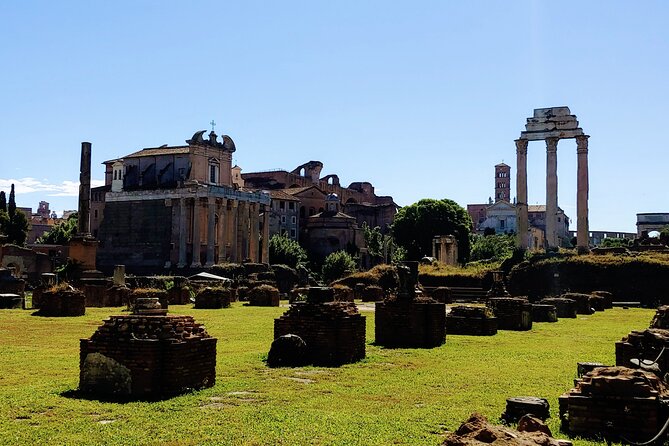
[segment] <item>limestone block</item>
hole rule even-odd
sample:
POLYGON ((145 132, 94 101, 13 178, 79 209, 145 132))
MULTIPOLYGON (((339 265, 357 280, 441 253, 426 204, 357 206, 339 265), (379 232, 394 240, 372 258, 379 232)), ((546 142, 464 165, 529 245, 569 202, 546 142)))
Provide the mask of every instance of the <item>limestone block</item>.
POLYGON ((132 380, 130 370, 122 364, 113 359, 96 352, 86 355, 85 359, 81 368, 79 389, 83 392, 104 396, 127 396, 131 394, 132 380))
POLYGON ((560 107, 554 107, 534 109, 534 117, 537 118, 556 116, 567 116, 571 114, 569 107, 562 106, 560 107))
POLYGON ((557 138, 562 139, 575 138, 576 136, 580 136, 584 134, 581 128, 570 130, 559 130, 544 132, 540 131, 536 132, 521 132, 521 139, 525 139, 531 141, 544 140, 548 138, 557 138))

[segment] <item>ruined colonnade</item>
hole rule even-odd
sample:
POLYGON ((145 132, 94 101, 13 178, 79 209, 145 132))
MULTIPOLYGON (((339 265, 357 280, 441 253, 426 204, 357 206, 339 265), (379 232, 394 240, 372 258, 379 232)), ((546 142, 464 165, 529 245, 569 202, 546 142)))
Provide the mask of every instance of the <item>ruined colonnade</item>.
POLYGON ((521 137, 515 141, 517 158, 517 215, 518 245, 526 249, 529 245, 528 203, 527 184, 527 149, 529 141, 542 140, 546 141, 546 207, 545 228, 547 248, 555 248, 559 246, 559 242, 557 234, 558 190, 557 163, 557 146, 560 139, 575 138, 577 145, 577 248, 580 253, 587 252, 589 248, 588 197, 589 186, 588 171, 588 137, 579 126, 575 116, 571 114, 568 107, 555 107, 534 110, 533 118, 527 118, 526 131, 521 132, 521 137))
POLYGON ((209 196, 204 197, 179 197, 179 212, 176 242, 178 253, 177 267, 181 268, 189 266, 192 268, 209 267, 222 261, 241 262, 249 258, 252 262, 269 262, 269 204, 209 196), (261 250, 260 233, 262 227, 262 248, 261 250), (188 263, 189 250, 192 254, 190 263, 188 263), (201 261, 204 253, 205 260, 201 261))

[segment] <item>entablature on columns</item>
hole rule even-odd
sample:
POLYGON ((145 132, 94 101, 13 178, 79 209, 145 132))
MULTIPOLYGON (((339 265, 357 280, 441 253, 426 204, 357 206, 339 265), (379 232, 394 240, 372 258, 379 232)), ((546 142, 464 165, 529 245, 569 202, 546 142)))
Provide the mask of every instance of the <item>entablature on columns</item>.
POLYGON ((270 205, 270 195, 265 192, 253 192, 241 190, 225 186, 203 185, 198 184, 183 188, 147 190, 125 191, 115 192, 106 194, 105 201, 110 202, 142 201, 149 200, 168 200, 186 198, 210 198, 257 203, 266 205, 270 205))
POLYGON ((566 139, 574 138, 584 135, 583 131, 580 127, 575 115, 572 115, 568 107, 562 107, 539 108, 534 110, 533 117, 527 118, 526 131, 521 132, 520 140, 532 141, 545 140, 549 138, 566 139))

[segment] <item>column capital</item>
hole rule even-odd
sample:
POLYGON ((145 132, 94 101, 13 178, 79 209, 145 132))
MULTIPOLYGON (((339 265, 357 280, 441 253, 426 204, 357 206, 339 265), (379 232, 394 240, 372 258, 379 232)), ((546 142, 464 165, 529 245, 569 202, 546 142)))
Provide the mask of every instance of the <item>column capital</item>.
POLYGON ((556 152, 559 139, 560 138, 554 137, 550 137, 545 139, 546 143, 547 152, 556 152))
POLYGON ((580 135, 575 137, 577 145, 577 152, 582 153, 580 152, 584 152, 587 153, 588 149, 588 141, 589 135, 580 135))
POLYGON ((515 141, 517 154, 527 154, 528 140, 526 139, 516 139, 515 141))

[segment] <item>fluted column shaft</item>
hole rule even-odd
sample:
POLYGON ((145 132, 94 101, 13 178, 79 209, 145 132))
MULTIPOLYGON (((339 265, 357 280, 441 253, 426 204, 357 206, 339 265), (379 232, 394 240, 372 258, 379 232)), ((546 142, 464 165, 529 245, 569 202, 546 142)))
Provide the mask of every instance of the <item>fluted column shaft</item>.
POLYGON ((229 212, 228 225, 229 231, 228 235, 230 243, 230 249, 228 253, 229 257, 232 262, 238 262, 239 260, 237 249, 238 235, 238 210, 239 202, 233 199, 229 212))
POLYGON ((259 260, 259 204, 254 202, 249 205, 250 216, 249 239, 249 257, 252 261, 257 263, 259 260))
POLYGON ((524 139, 515 140, 517 157, 517 173, 516 186, 517 190, 516 194, 517 200, 516 204, 517 220, 517 242, 519 247, 526 249, 528 248, 528 210, 527 203, 528 199, 527 184, 527 153, 528 141, 524 139))
POLYGON ((218 233, 218 262, 221 263, 225 261, 226 255, 226 251, 225 251, 227 239, 226 233, 228 217, 227 216, 227 200, 223 199, 224 200, 217 200, 217 211, 219 216, 218 233))
POLYGON ((262 251, 262 257, 261 261, 269 264, 269 237, 270 239, 269 230, 269 225, 270 205, 264 205, 263 216, 263 222, 262 251))
POLYGON ((546 212, 545 216, 546 234, 547 248, 551 248, 558 247, 557 226, 558 190, 557 163, 557 150, 558 138, 546 138, 547 159, 546 172, 546 212))
POLYGON ((588 161, 588 135, 576 136, 577 148, 577 249, 579 253, 585 253, 589 251, 589 227, 588 208, 589 186, 588 161))
POLYGON ((195 197, 193 201, 193 210, 192 233, 192 258, 191 267, 196 268, 201 267, 200 255, 201 249, 200 221, 200 207, 199 198, 195 197))
POLYGON ((206 262, 205 266, 210 267, 214 265, 215 245, 215 197, 208 197, 207 200, 207 239, 206 262))
POLYGON ((186 199, 182 197, 179 201, 180 208, 179 211, 179 243, 178 250, 179 254, 177 267, 182 268, 186 266, 187 262, 187 226, 186 199))

